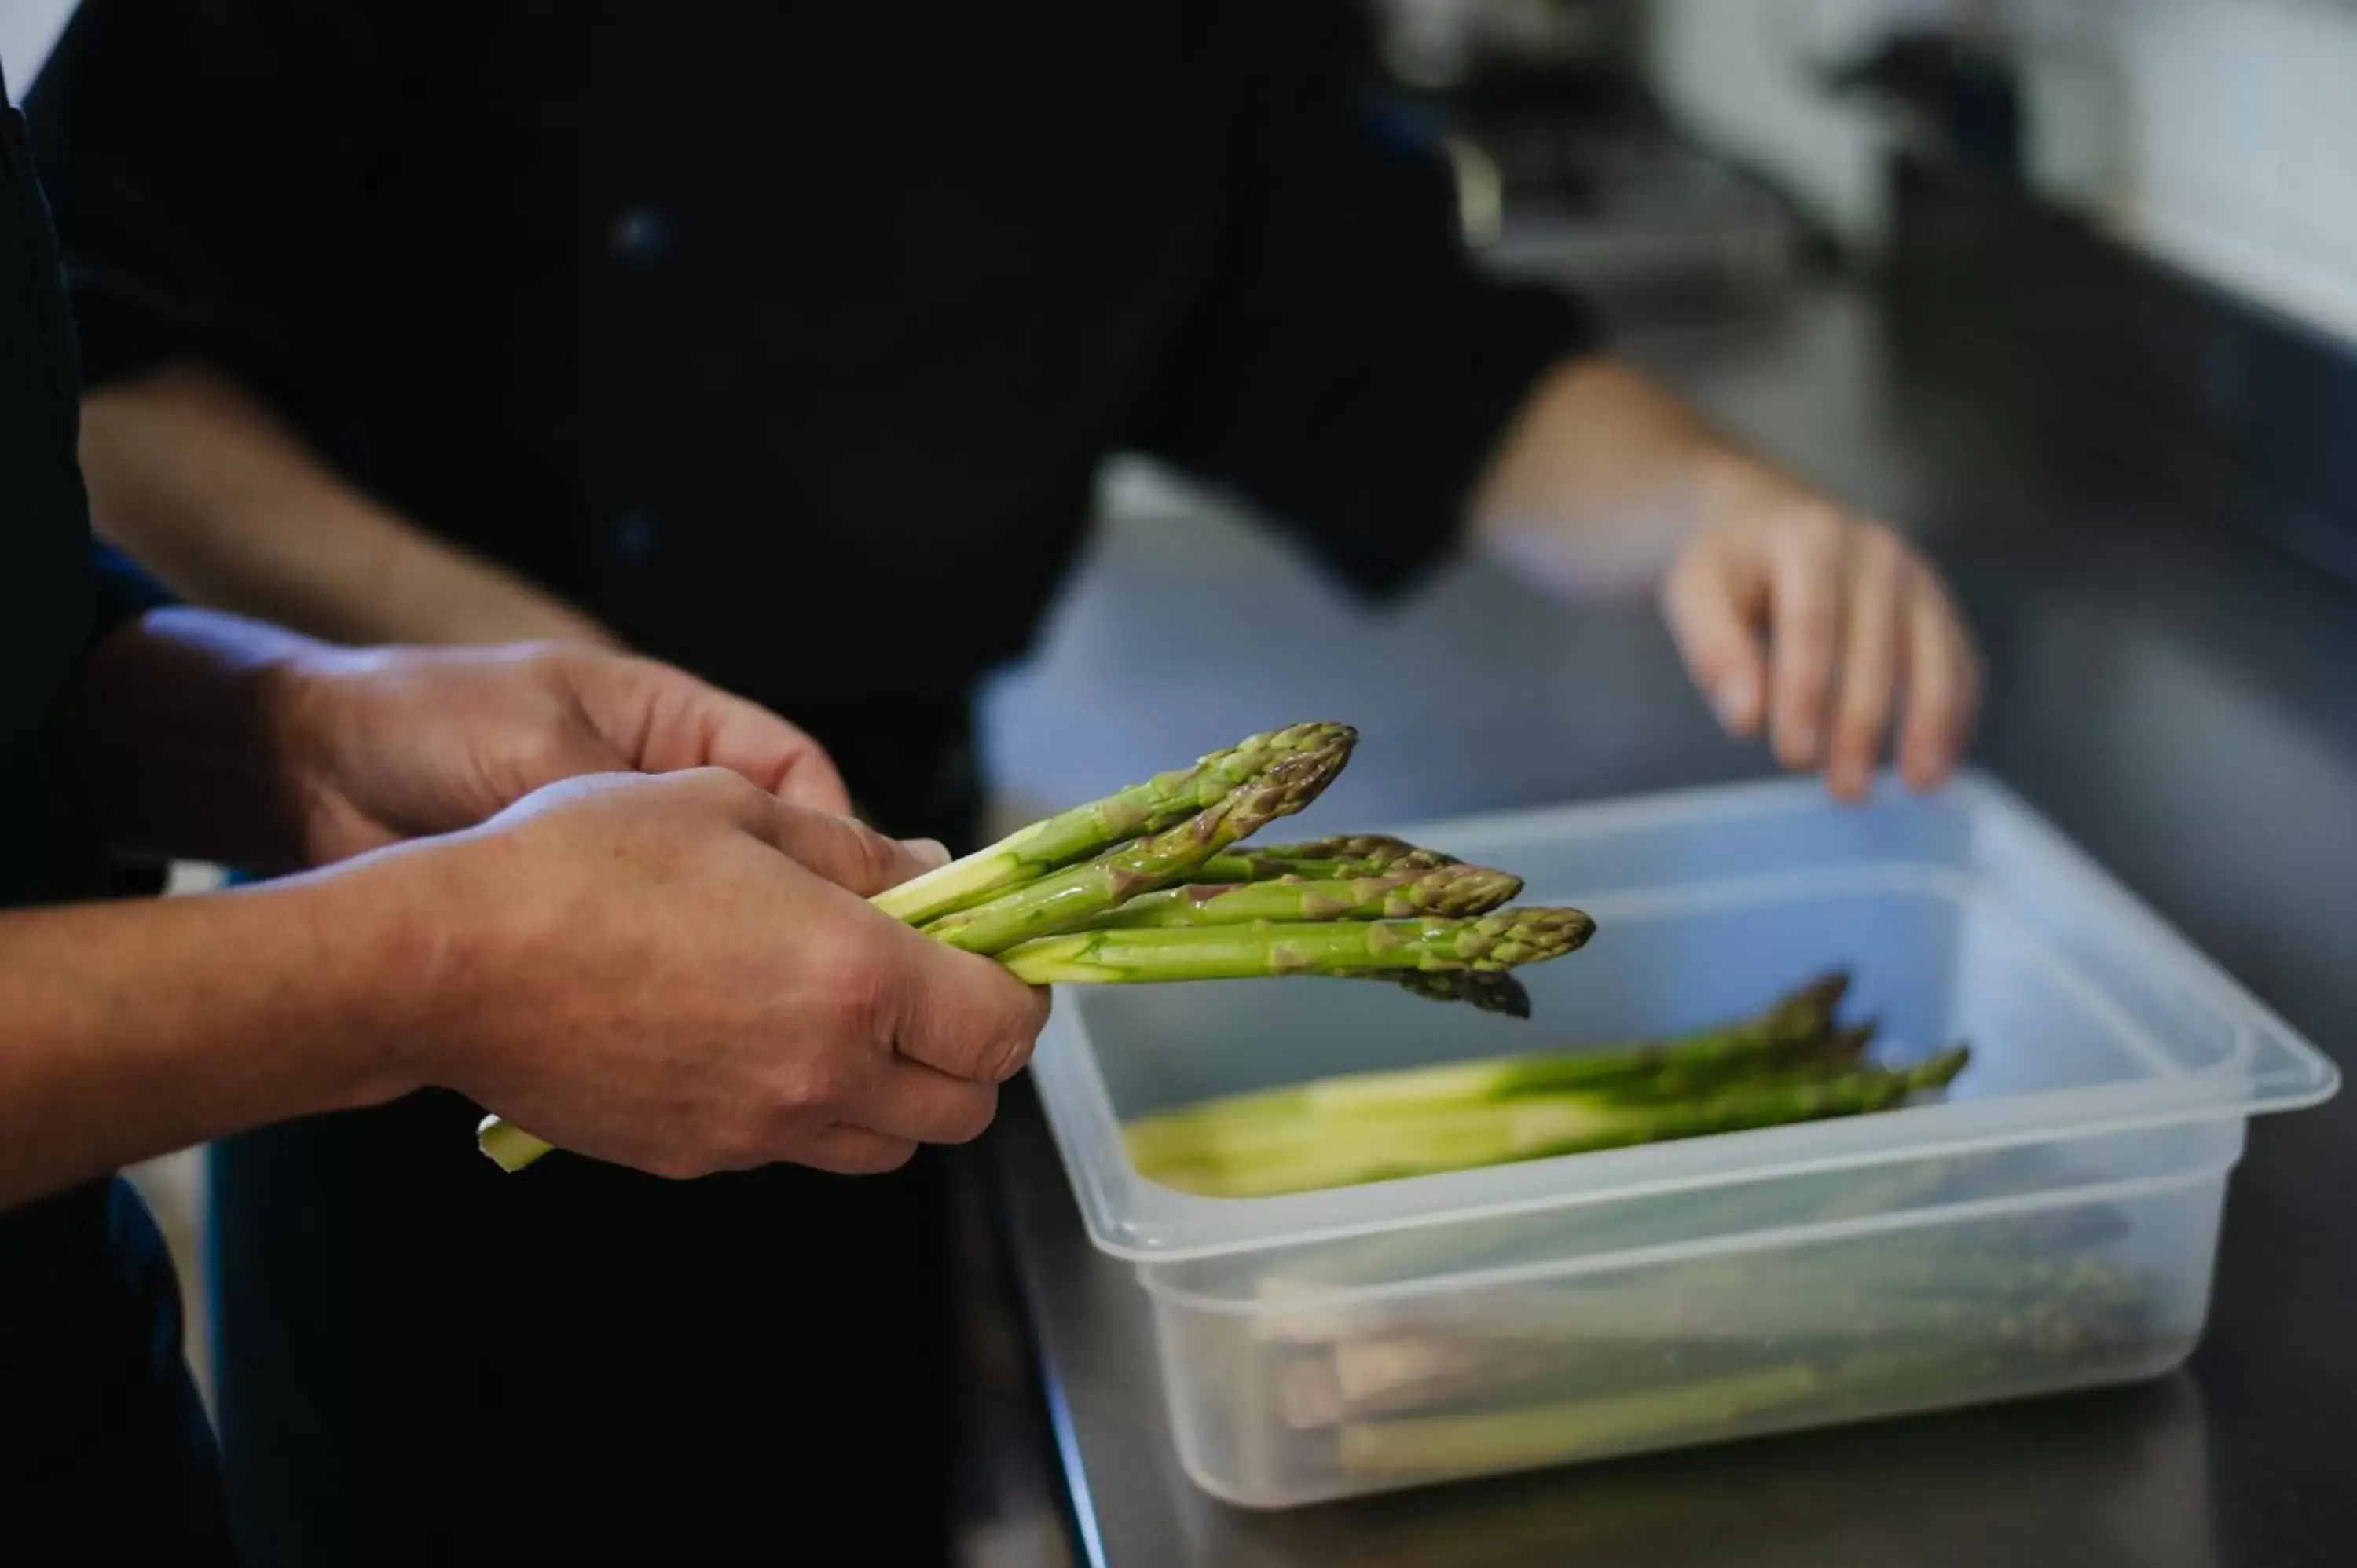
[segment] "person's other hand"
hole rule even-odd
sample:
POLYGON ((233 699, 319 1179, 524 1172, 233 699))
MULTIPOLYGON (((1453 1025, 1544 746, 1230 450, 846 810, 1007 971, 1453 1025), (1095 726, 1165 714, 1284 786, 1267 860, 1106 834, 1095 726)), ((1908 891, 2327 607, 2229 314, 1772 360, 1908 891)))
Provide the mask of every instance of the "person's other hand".
POLYGON ((1852 515, 1781 476, 1739 461, 1706 482, 1698 523, 1663 581, 1661 604, 1691 676, 1730 733, 1746 736, 1766 732, 1777 758, 1790 769, 1822 769, 1832 793, 1852 800, 1867 794, 1888 737, 1904 780, 1917 789, 1930 789, 1950 774, 1964 756, 1979 701, 1980 675, 1971 636, 1935 569, 1888 526, 1852 515))
POLYGON ((851 1174, 893 1168, 923 1143, 958 1143, 977 1135, 994 1115, 997 1086, 1028 1062, 1048 1001, 987 960, 956 951, 876 911, 865 898, 938 862, 938 855, 883 837, 848 819, 785 803, 739 772, 706 768, 653 777, 604 774, 548 786, 471 831, 395 848, 328 876, 376 920, 394 919, 405 972, 390 992, 416 1000, 402 1033, 418 1058, 399 1079, 449 1087, 559 1147, 675 1177, 786 1160, 851 1174))
POLYGON ((1560 364, 1535 387, 1476 489, 1469 516, 1474 541, 1544 589, 1574 603, 1652 585, 1690 674, 1732 734, 1766 736, 1787 768, 1823 770, 1831 791, 1848 800, 1865 795, 1888 740, 1909 784, 1933 787, 1962 760, 1978 705, 1981 680, 1970 634, 1932 565, 1888 526, 1856 516, 1710 429, 1682 400, 1631 366, 1592 356, 1560 364))
POLYGON ((840 775, 817 742, 777 715, 657 661, 569 646, 533 644, 494 648, 332 650, 314 646, 289 661, 275 722, 307 860, 319 865, 404 839, 456 831, 483 822, 543 786, 576 775, 611 772, 662 773, 709 766, 733 771, 780 800, 838 815, 851 809, 840 775))

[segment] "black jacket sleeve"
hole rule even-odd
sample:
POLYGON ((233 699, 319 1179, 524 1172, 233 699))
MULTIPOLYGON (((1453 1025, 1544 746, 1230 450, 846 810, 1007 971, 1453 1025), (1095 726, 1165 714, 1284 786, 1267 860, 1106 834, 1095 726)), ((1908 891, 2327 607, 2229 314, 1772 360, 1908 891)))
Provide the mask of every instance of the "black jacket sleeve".
POLYGON ((1463 243, 1453 178, 1442 148, 1371 91, 1362 6, 1354 0, 1286 0, 1248 7, 1252 24, 1234 44, 1229 101, 1229 210, 1223 263, 1135 445, 1262 505, 1361 589, 1377 594, 1403 585, 1454 542, 1469 491, 1515 411, 1546 367, 1595 347, 1598 327, 1578 301, 1554 288, 1504 284, 1481 274, 1463 243))

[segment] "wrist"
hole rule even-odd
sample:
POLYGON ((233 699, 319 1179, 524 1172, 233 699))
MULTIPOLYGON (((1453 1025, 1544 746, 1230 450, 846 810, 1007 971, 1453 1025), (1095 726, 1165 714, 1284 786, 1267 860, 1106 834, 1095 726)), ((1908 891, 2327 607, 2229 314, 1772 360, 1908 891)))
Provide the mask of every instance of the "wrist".
POLYGON ((368 735, 371 718, 365 710, 370 671, 382 662, 382 655, 296 639, 257 665, 251 676, 264 716, 260 747, 289 820, 286 825, 299 865, 317 865, 328 857, 319 849, 320 827, 343 798, 343 776, 353 738, 368 735))
POLYGON ((447 843, 425 841, 382 850, 324 870, 252 890, 256 897, 282 891, 302 901, 306 926, 326 933, 313 972, 328 978, 327 1010, 336 1017, 330 1030, 346 1053, 339 1066, 338 1095, 348 1108, 381 1103, 425 1087, 452 1083, 454 1043, 467 1039, 478 1002, 473 945, 458 929, 459 912, 470 906, 449 883, 447 843))

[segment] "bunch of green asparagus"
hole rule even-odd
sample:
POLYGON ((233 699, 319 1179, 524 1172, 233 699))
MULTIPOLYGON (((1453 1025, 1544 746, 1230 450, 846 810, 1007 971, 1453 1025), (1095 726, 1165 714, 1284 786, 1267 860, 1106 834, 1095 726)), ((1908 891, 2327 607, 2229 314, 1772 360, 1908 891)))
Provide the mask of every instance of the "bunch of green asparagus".
MULTIPOLYGON (((1360 836, 1258 849, 1243 844, 1254 832, 1308 805, 1344 768, 1358 736, 1349 725, 1313 722, 1258 735, 1177 769, 1031 824, 991 846, 878 895, 876 907, 958 949, 993 957, 1030 984, 1193 981, 1301 974, 1390 980, 1418 994, 1527 1016, 1528 998, 1507 971, 1573 951, 1592 935, 1594 922, 1576 908, 1502 908, 1522 890, 1519 879, 1388 838, 1360 836)), ((549 1152, 544 1142, 490 1116, 478 1132, 484 1153, 511 1172, 549 1152)))
POLYGON ((1839 973, 1821 977, 1749 1019, 1676 1038, 1572 1052, 1543 1053, 1333 1078, 1297 1087, 1232 1096, 1137 1118, 1124 1129, 1132 1162, 1142 1174, 1181 1191, 1222 1197, 1265 1197, 1632 1144, 1880 1111, 1950 1083, 1970 1058, 1966 1047, 1955 1046, 1905 1069, 1876 1066, 1867 1058, 1874 1026, 1841 1026, 1835 1016, 1848 980, 1839 973))

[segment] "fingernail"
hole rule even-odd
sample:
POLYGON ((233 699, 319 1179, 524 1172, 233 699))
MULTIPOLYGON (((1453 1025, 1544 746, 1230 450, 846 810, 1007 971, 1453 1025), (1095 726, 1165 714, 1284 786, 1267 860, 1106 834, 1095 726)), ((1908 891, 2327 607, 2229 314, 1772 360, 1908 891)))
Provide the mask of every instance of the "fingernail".
POLYGON ((915 857, 931 868, 949 864, 952 858, 946 845, 938 840, 929 839, 906 841, 906 846, 915 857))

